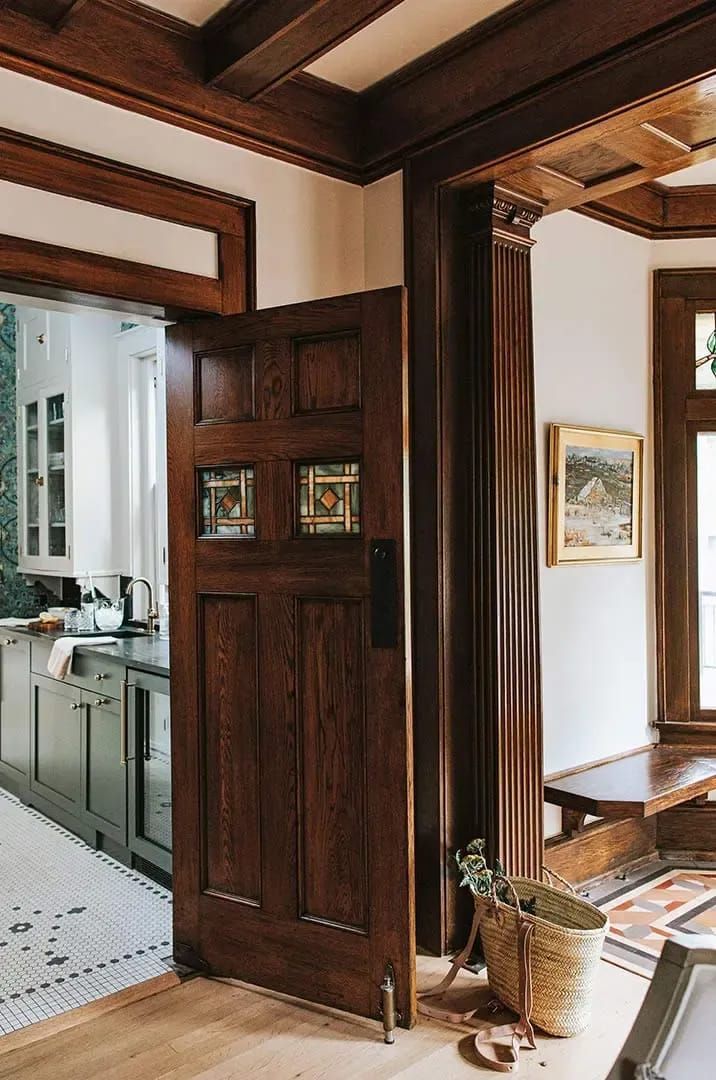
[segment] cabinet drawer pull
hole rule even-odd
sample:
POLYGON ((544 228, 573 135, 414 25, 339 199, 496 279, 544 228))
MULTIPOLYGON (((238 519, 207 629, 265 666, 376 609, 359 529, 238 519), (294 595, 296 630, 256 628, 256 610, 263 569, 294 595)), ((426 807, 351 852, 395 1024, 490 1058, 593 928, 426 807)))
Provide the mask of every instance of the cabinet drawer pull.
POLYGON ((70 705, 70 709, 74 711, 75 711, 81 708, 81 704, 76 702, 72 702, 70 705))
POLYGON ((126 767, 128 758, 127 752, 128 704, 127 700, 128 690, 128 684, 126 679, 123 679, 120 684, 120 764, 126 767))

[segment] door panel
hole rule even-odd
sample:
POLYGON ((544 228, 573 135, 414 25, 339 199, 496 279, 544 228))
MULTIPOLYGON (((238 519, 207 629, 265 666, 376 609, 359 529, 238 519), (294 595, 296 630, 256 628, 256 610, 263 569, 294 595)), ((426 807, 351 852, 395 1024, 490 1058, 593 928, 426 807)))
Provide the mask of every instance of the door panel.
POLYGON ((81 692, 76 688, 47 678, 32 676, 31 768, 30 788, 60 807, 79 817, 81 805, 82 772, 81 759, 81 739, 82 717, 81 692))
POLYGON ((109 698, 83 692, 81 698, 83 705, 83 746, 82 806, 84 819, 98 830, 124 846, 127 842, 127 772, 123 757, 120 707, 119 703, 109 698))
POLYGON ((175 930, 178 960, 377 1018, 381 986, 387 963, 395 968, 398 1009, 406 1026, 414 1021, 414 963, 411 741, 405 610, 405 296, 399 288, 172 327, 168 335, 168 429, 173 656, 182 658, 172 672, 175 930), (371 553, 375 539, 395 541, 397 627, 381 643, 371 629, 371 553))
POLYGON ((206 777, 205 838, 207 889, 259 904, 261 899, 261 848, 257 685, 257 597, 248 596, 205 596, 202 601, 204 692, 204 756, 206 777))

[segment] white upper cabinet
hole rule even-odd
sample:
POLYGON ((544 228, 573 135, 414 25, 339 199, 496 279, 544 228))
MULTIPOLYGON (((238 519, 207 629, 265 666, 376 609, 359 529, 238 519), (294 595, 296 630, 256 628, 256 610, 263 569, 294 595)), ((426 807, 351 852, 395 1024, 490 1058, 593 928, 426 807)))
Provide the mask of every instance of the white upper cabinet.
POLYGON ((19 552, 18 568, 21 573, 76 577, 90 570, 101 576, 127 572, 119 545, 121 503, 113 495, 123 478, 113 474, 113 453, 122 419, 118 405, 114 331, 117 325, 105 316, 68 314, 17 308, 18 344, 17 354, 18 520, 19 552))

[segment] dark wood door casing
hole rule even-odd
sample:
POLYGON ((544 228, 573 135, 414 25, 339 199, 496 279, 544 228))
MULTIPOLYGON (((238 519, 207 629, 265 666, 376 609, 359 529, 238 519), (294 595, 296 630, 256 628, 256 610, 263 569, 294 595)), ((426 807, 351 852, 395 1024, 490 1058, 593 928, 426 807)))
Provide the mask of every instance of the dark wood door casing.
POLYGON ((407 450, 405 294, 399 288, 177 326, 168 333, 168 436, 173 654, 182 658, 171 674, 175 790, 184 794, 173 810, 176 956, 197 966, 377 1018, 385 963, 394 965, 401 1022, 411 1025, 415 1013, 412 818, 412 761, 408 623, 404 617, 407 556, 402 535, 407 491, 402 476, 407 450), (301 535, 300 463, 354 463, 360 479, 360 517, 345 535, 301 535), (202 535, 201 472, 235 466, 252 467, 255 536, 202 535), (371 632, 371 553, 373 541, 391 538, 396 544, 397 648, 375 647, 371 632))
POLYGON ((415 685, 417 912, 419 945, 441 954, 463 944, 470 916, 469 898, 459 890, 452 855, 474 835, 487 837, 492 856, 500 855, 512 873, 538 873, 542 857, 542 740, 536 494, 536 446, 530 276, 530 229, 540 215, 538 206, 488 184, 472 189, 421 183, 410 171, 406 203, 410 214, 409 253, 414 291, 425 300, 434 287, 435 305, 412 303, 413 387, 416 438, 413 449, 413 572, 421 587, 415 591, 415 685), (419 484, 416 477, 435 476, 435 484, 419 484), (439 312, 437 336, 433 337, 435 312, 439 312))

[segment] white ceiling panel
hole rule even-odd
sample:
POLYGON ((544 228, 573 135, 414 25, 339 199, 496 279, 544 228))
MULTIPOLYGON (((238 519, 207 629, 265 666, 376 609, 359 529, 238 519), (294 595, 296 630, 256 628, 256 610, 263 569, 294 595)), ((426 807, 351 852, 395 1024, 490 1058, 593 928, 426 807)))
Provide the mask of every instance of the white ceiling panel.
POLYGON ((226 5, 227 0, 141 0, 145 5, 174 16, 197 26, 203 25, 214 13, 226 5))
POLYGON ((716 159, 711 159, 662 177, 659 182, 670 187, 709 185, 716 184, 716 159))
POLYGON ((415 59, 480 22, 495 12, 510 6, 513 0, 404 0, 397 6, 309 66, 306 70, 315 75, 355 91, 361 91, 415 59))

